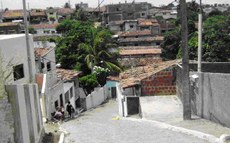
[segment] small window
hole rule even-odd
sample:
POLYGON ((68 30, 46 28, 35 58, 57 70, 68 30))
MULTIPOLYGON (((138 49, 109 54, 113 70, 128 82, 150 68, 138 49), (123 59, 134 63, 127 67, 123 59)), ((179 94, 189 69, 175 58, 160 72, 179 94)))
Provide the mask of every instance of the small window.
POLYGON ((53 15, 55 13, 51 12, 50 11, 50 15, 53 15))
POLYGON ((74 97, 73 96, 73 88, 71 86, 70 91, 70 98, 74 97))
POLYGON ((146 16, 146 14, 145 13, 141 13, 142 17, 146 16))
POLYGON ((56 100, 55 103, 55 108, 57 108, 59 104, 58 105, 58 100, 56 100))
POLYGON ((45 66, 43 62, 41 62, 41 69, 44 69, 44 65, 45 66))
POLYGON ((48 62, 47 65, 47 71, 51 71, 51 62, 48 62))
POLYGON ((23 64, 19 64, 21 65, 14 66, 13 69, 14 81, 18 80, 22 78, 24 78, 24 71, 23 64))
POLYGON ((133 27, 134 29, 134 25, 130 25, 131 30, 133 27))
POLYGON ((118 7, 117 9, 116 7, 116 11, 120 11, 122 9, 118 7))

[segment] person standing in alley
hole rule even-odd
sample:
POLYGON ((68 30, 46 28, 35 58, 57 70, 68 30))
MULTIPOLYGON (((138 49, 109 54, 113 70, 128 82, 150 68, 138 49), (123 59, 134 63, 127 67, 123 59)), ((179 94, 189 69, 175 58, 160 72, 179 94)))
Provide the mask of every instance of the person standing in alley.
POLYGON ((68 103, 66 109, 71 119, 72 116, 72 113, 73 107, 70 103, 70 101, 68 101, 68 103))

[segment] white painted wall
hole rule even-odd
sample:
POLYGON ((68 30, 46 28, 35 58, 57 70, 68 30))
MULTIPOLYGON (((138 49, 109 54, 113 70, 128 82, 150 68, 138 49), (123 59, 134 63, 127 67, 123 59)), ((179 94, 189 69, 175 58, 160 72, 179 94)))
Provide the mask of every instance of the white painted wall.
POLYGON ((86 108, 87 110, 93 108, 94 108, 102 104, 107 98, 106 94, 105 93, 106 87, 103 87, 99 88, 95 88, 94 92, 93 92, 86 97, 86 108))
POLYGON ((41 141, 44 131, 41 112, 40 103, 37 84, 29 84, 25 85, 7 85, 6 88, 10 98, 9 97, 11 106, 12 104, 14 120, 16 126, 14 126, 15 132, 14 137, 16 141, 16 142, 31 143, 31 142, 38 143, 41 141))
POLYGON ((34 41, 34 48, 51 48, 49 47, 53 48, 57 46, 56 45, 54 42, 44 41, 34 41))
MULTIPOLYGON (((26 39, 24 34, 15 34, 13 35, 0 35, 0 53, 2 60, 2 68, 6 70, 8 74, 13 72, 13 66, 21 64, 23 64, 24 70, 24 75, 25 77, 16 81, 14 81, 13 73, 6 82, 8 84, 19 84, 27 83, 29 82, 29 78, 28 59, 26 43, 26 39)), ((33 43, 33 38, 31 34, 29 37, 30 53, 31 57, 32 69, 33 79, 35 79, 35 71, 36 73, 35 66, 34 50, 33 43)))
POLYGON ((128 114, 127 109, 126 97, 123 93, 122 89, 120 88, 120 84, 118 83, 116 84, 117 94, 118 107, 119 111, 119 116, 123 117, 127 117, 128 114))

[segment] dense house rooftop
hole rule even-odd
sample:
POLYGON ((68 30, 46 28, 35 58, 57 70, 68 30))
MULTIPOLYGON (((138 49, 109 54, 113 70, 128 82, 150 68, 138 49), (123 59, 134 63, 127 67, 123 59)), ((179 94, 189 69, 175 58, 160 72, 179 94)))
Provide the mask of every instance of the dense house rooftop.
POLYGON ((58 14, 63 16, 70 15, 73 13, 74 13, 74 9, 68 8, 59 8, 57 12, 58 12, 58 14))
POLYGON ((109 76, 108 75, 107 80, 112 81, 119 81, 119 76, 109 76))
POLYGON ((62 79, 62 80, 67 81, 73 80, 80 76, 81 72, 79 71, 70 70, 66 69, 62 69, 58 68, 57 71, 57 76, 62 79))
POLYGON ((157 20, 155 19, 139 19, 138 22, 139 26, 159 26, 159 24, 157 20))
POLYGON ((158 55, 162 53, 160 52, 162 52, 160 48, 156 49, 138 49, 132 50, 134 49, 130 50, 120 50, 120 55, 122 56, 137 55, 158 55))
POLYGON ((129 50, 142 49, 155 49, 160 47, 158 46, 120 46, 119 49, 124 50, 129 50))
POLYGON ((0 23, 0 27, 5 27, 18 26, 19 24, 20 23, 10 22, 3 22, 5 23, 0 23))
POLYGON ((2 17, 6 19, 13 18, 23 18, 23 10, 8 10, 4 12, 2 16, 2 17))
POLYGON ((42 17, 46 16, 46 14, 44 10, 40 9, 34 9, 30 11, 30 16, 35 17, 42 17))
POLYGON ((119 39, 120 44, 121 43, 132 42, 150 42, 159 41, 163 41, 164 39, 164 37, 162 36, 155 36, 153 37, 146 37, 132 38, 119 39))
POLYGON ((123 37, 134 36, 148 36, 152 35, 152 34, 151 30, 144 30, 142 31, 129 31, 121 32, 119 35, 119 37, 123 37))
POLYGON ((182 61, 180 60, 174 60, 172 61, 168 61, 160 62, 145 66, 138 67, 127 70, 120 74, 120 83, 122 88, 127 88, 135 86, 136 84, 142 80, 147 78, 163 70, 175 65, 179 64, 182 61))
POLYGON ((59 25, 56 23, 54 24, 39 24, 31 25, 31 27, 33 27, 35 29, 54 29, 59 25))

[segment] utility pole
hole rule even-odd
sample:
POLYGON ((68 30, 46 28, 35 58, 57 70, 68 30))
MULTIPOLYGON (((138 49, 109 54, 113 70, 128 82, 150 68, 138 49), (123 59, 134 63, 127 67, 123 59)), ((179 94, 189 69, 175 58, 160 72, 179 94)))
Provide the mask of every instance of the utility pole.
POLYGON ((200 0, 200 7, 199 18, 198 33, 198 72, 201 72, 202 64, 201 65, 202 59, 202 0, 200 0))
POLYGON ((100 0, 98 0, 98 4, 99 12, 99 22, 101 22, 101 18, 100 5, 100 0))
POLYGON ((29 41, 29 35, 28 28, 27 15, 26 6, 26 2, 27 1, 23 0, 23 5, 24 21, 24 27, 25 31, 26 43, 27 49, 28 63, 29 77, 29 81, 30 83, 33 82, 33 78, 32 67, 31 51, 29 41))
POLYGON ((182 41, 182 51, 183 55, 182 62, 183 69, 182 70, 182 86, 183 104, 183 119, 186 120, 190 120, 191 118, 191 103, 190 90, 189 73, 189 62, 188 39, 188 30, 187 13, 187 7, 186 0, 180 0, 181 18, 182 41))

